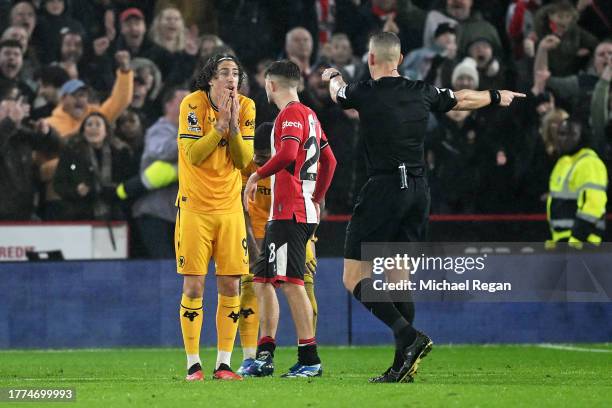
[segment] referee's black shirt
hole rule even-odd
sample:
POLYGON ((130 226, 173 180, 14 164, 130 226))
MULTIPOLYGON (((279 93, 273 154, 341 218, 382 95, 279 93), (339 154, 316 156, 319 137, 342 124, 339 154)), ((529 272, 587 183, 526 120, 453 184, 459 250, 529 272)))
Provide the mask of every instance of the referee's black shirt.
POLYGON ((392 173, 402 163, 411 168, 424 168, 424 143, 429 111, 446 112, 452 109, 457 102, 453 93, 447 89, 440 89, 420 81, 412 81, 402 77, 384 77, 377 80, 370 80, 349 84, 338 91, 337 101, 344 109, 355 108, 360 114, 361 130, 365 144, 367 170, 368 176, 392 173))

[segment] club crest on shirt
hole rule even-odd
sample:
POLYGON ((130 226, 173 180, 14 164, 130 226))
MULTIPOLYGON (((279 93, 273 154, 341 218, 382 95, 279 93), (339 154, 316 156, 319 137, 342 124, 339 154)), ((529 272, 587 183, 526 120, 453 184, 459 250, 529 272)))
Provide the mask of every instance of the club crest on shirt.
POLYGON ((199 132, 201 131, 201 127, 199 125, 198 119, 196 114, 194 113, 196 112, 190 111, 187 116, 188 126, 188 130, 191 131, 195 132, 199 132))

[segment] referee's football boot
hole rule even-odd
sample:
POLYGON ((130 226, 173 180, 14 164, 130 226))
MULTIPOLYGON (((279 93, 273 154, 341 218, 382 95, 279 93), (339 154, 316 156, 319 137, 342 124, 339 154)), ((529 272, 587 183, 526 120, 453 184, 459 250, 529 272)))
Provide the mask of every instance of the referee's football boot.
POLYGON ((247 367, 243 371, 242 375, 246 377, 261 377, 270 376, 273 374, 274 370, 273 355, 268 351, 261 351, 255 360, 247 367))
POLYGON ((413 343, 407 346, 403 350, 404 356, 406 360, 399 371, 399 378, 397 382, 412 382, 414 376, 416 375, 420 361, 431 351, 433 344, 432 340, 426 334, 417 331, 417 335, 413 343))
POLYGON ((203 381, 204 379, 204 374, 203 374, 201 365, 199 363, 195 363, 189 368, 188 373, 188 374, 185 379, 187 381, 203 381))
POLYGON ((242 364, 236 372, 239 375, 244 375, 245 370, 253 363, 255 359, 253 358, 248 358, 244 360, 243 360, 242 364))
POLYGON ((231 368, 226 364, 220 364, 218 368, 213 371, 213 379, 218 380, 228 380, 230 381, 237 380, 239 381, 244 379, 239 375, 233 372, 231 368))
MULTIPOLYGON (((395 383, 400 382, 399 372, 392 369, 390 366, 384 373, 378 376, 369 379, 369 383, 395 383)), ((404 382, 413 382, 413 378, 408 376, 404 382)))
POLYGON ((304 365, 297 363, 290 368, 288 372, 282 375, 281 378, 289 378, 312 377, 318 377, 322 376, 322 369, 321 364, 309 365, 304 365))

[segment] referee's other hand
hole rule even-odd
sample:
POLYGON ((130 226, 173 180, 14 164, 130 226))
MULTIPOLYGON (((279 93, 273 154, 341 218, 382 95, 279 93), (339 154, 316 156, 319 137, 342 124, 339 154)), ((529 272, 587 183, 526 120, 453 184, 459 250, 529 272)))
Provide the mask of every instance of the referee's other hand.
POLYGON ((521 93, 519 93, 507 90, 500 90, 499 92, 501 97, 500 101, 499 106, 505 107, 509 106, 512 102, 514 98, 525 98, 527 94, 521 93))
POLYGON ((337 72, 339 72, 337 69, 333 68, 328 68, 324 70, 322 74, 322 80, 325 82, 329 82, 330 80, 331 75, 332 75, 337 72))

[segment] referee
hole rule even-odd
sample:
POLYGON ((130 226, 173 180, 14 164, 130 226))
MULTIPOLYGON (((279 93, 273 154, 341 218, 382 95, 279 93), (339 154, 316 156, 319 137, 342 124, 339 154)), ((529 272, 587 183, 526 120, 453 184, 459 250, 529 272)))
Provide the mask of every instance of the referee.
POLYGON ((371 276, 372 264, 361 253, 361 242, 420 242, 426 239, 430 200, 428 184, 425 178, 424 141, 429 112, 446 112, 450 110, 473 110, 489 105, 509 106, 515 97, 526 97, 522 94, 504 90, 479 91, 463 90, 454 93, 448 89, 440 89, 420 81, 411 81, 400 76, 397 69, 402 61, 400 40, 394 33, 382 32, 370 38, 368 61, 371 80, 346 85, 338 70, 331 67, 322 73, 323 80, 328 81, 331 99, 345 109, 355 108, 359 113, 365 149, 368 180, 361 190, 348 227, 345 240, 343 281, 346 288, 372 313, 393 331, 396 345, 394 363, 384 374, 369 380, 373 382, 411 382, 421 359, 430 351, 433 343, 429 337, 413 328, 414 304, 406 299, 394 299, 390 293, 375 290, 371 276))

